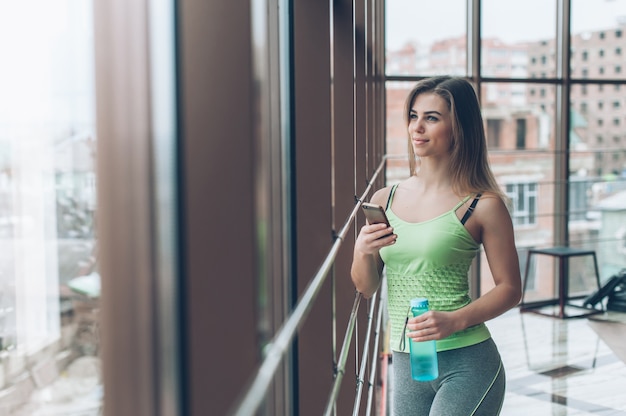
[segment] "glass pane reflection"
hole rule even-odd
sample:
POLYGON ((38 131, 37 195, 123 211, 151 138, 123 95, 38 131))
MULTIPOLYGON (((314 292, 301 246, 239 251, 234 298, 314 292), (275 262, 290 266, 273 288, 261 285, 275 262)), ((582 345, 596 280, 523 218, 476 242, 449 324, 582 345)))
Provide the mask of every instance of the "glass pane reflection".
POLYGON ((404 107, 406 98, 411 90, 414 86, 416 82, 408 82, 392 81, 386 83, 386 111, 387 115, 386 130, 386 150, 390 158, 387 162, 386 171, 386 183, 392 184, 409 177, 408 152, 408 134, 406 124, 404 117, 404 107))
POLYGON ((424 76, 440 74, 461 75, 466 75, 466 64, 467 60, 466 51, 466 0, 440 0, 436 2, 420 0, 386 0, 386 75, 405 75, 424 76))
POLYGON ((0 6, 0 49, 3 53, 0 69, 0 220, 0 358, 0 407, 21 414, 48 414, 47 406, 54 407, 57 414, 97 414, 102 398, 99 357, 98 320, 100 277, 98 273, 95 227, 96 185, 95 169, 96 157, 93 64, 92 6, 90 1, 64 0, 52 2, 41 0, 25 0, 17 2, 2 2, 0 6), (20 389, 20 400, 3 393, 9 388, 20 389))
POLYGON ((571 8, 572 21, 571 28, 571 77, 579 79, 626 79, 626 1, 573 0, 571 8))
POLYGON ((504 78, 544 78, 554 76, 556 67, 554 56, 556 28, 556 2, 543 0, 529 0, 522 2, 505 2, 497 0, 482 0, 481 43, 481 69, 483 77, 504 78))

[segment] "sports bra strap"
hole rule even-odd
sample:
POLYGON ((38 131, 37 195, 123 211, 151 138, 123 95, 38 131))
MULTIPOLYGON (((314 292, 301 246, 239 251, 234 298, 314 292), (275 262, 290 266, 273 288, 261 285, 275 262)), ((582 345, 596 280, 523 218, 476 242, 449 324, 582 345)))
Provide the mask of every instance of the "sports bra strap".
MULTIPOLYGON (((482 195, 482 193, 477 193, 475 197, 462 218, 460 222, 464 225, 471 215, 480 198, 482 195)), ((388 197, 386 205, 385 210, 389 209, 396 189, 397 189, 398 184, 392 185, 392 187, 388 197)))
POLYGON ((465 224, 465 223, 471 215, 478 201, 482 194, 478 193, 475 197, 465 213, 461 220, 461 224, 465 224))
POLYGON ((390 192, 388 198, 386 205, 385 210, 389 209, 389 208, 391 204, 392 198, 398 185, 399 184, 394 184, 392 187, 390 192))

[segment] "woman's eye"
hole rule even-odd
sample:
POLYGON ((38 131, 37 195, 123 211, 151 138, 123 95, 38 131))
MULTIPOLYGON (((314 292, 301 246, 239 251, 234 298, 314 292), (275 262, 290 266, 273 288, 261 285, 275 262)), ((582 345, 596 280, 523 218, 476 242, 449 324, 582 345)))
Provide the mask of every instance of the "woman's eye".
POLYGON ((417 115, 415 114, 410 114, 409 117, 409 119, 416 119, 417 117, 417 115))

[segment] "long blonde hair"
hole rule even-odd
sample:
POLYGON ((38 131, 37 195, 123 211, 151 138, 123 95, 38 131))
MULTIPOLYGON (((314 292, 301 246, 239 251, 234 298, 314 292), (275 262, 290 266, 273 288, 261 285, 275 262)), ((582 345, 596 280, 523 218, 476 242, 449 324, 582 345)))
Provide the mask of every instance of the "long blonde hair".
MULTIPOLYGON (((419 81, 411 91, 408 96, 405 103, 404 115, 407 127, 409 123, 409 114, 417 96, 424 93, 435 93, 446 101, 452 118, 452 137, 450 167, 450 171, 453 190, 460 195, 471 193, 490 191, 498 195, 506 201, 507 198, 496 181, 488 161, 486 138, 480 107, 475 91, 466 79, 447 76, 438 76, 419 81)), ((416 175, 417 163, 410 136, 408 136, 409 167, 411 176, 416 175)))

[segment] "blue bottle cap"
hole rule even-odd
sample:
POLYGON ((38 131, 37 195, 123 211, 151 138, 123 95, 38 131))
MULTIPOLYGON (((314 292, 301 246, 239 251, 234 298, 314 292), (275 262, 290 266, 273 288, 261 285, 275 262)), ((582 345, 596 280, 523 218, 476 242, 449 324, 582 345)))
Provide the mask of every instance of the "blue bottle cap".
POLYGON ((427 308, 428 306, 428 299, 426 298, 412 298, 410 302, 410 307, 413 308, 427 308))

